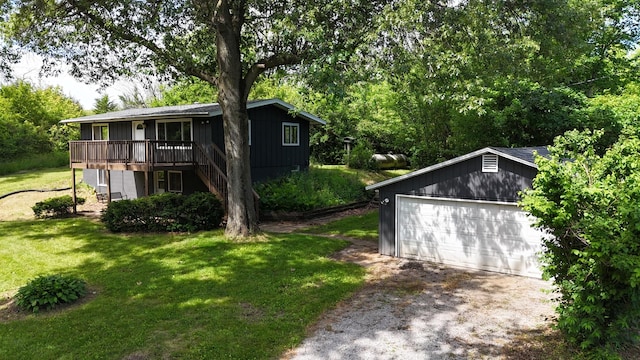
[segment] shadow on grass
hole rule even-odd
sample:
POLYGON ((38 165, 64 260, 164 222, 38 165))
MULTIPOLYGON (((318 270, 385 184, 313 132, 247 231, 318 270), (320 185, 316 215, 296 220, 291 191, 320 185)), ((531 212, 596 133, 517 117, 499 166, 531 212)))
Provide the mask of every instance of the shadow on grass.
POLYGON ((357 266, 328 260, 326 256, 345 246, 346 242, 299 235, 285 235, 271 236, 256 242, 236 243, 227 241, 220 231, 174 235, 114 235, 103 230, 102 225, 82 218, 52 221, 17 222, 10 224, 0 224, 0 231, 7 230, 21 234, 19 241, 33 245, 51 245, 50 251, 56 255, 77 258, 79 265, 64 269, 65 273, 81 277, 100 289, 99 296, 92 301, 54 316, 30 315, 19 321, 0 324, 0 358, 27 359, 36 354, 42 358, 125 358, 150 359, 167 357, 192 358, 273 358, 302 340, 306 328, 325 310, 338 302, 361 285, 364 271, 357 266), (75 247, 57 248, 64 237, 77 242, 75 247))

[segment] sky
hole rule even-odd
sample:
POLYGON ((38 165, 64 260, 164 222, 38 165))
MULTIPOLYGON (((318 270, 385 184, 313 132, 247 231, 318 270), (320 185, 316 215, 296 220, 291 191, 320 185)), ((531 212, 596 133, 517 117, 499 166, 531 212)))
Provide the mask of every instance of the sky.
POLYGON ((70 75, 66 73, 62 73, 58 76, 41 78, 39 72, 42 62, 41 58, 34 54, 24 54, 21 62, 13 67, 15 78, 26 80, 32 84, 39 87, 60 86, 64 94, 78 101, 85 110, 89 110, 93 109, 96 99, 102 96, 106 93, 112 101, 119 102, 119 95, 126 94, 132 91, 134 84, 121 81, 103 90, 99 89, 99 86, 86 84, 75 79, 70 75))

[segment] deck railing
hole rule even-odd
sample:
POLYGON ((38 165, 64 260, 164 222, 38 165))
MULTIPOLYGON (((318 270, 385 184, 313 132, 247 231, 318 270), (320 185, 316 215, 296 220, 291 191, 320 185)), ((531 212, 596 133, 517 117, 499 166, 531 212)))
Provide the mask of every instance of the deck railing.
POLYGON ((147 164, 151 165, 170 164, 185 164, 194 163, 193 143, 189 141, 168 141, 146 140, 110 140, 106 141, 74 141, 70 142, 70 158, 71 164, 147 164))
POLYGON ((225 203, 225 207, 226 209, 227 193, 227 179, 225 174, 226 170, 226 160, 223 153, 217 146, 213 145, 213 156, 210 155, 201 145, 196 143, 194 146, 194 156, 197 173, 206 184, 210 192, 216 193, 225 203))
MULTIPOLYGON (((85 168, 91 167, 108 169, 115 164, 122 166, 140 166, 149 169, 155 166, 177 166, 192 165, 205 183, 210 191, 218 195, 224 203, 226 210, 227 202, 226 156, 215 144, 203 145, 193 142, 175 141, 138 140, 109 140, 105 141, 70 141, 70 158, 71 166, 85 168)), ((253 190, 257 210, 259 206, 259 195, 253 190)))

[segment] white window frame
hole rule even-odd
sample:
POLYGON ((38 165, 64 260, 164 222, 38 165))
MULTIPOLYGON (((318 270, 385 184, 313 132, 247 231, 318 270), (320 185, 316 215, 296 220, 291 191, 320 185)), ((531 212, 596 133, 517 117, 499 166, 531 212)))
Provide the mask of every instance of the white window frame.
POLYGON ((498 172, 499 166, 499 162, 498 155, 494 154, 486 154, 482 155, 482 172, 498 172))
MULTIPOLYGON (((179 119, 159 120, 156 121, 155 131, 156 141, 174 141, 172 140, 161 140, 159 136, 159 128, 158 124, 163 123, 178 123, 176 122, 182 123, 186 122, 190 123, 190 130, 189 139, 186 140, 184 139, 180 141, 186 141, 193 142, 193 122, 191 118, 177 118, 179 119)), ((190 146, 177 147, 179 148, 189 149, 192 147, 190 146)), ((161 149, 166 148, 165 146, 158 146, 157 148, 161 149)), ((184 134, 181 135, 184 137, 184 134)), ((181 128, 182 130, 182 125, 181 128)))
POLYGON ((183 180, 182 171, 167 171, 167 180, 166 178, 167 184, 167 190, 168 192, 181 193, 183 192, 183 180), (171 174, 179 174, 180 182, 180 189, 178 190, 173 190, 172 187, 171 178, 171 174))
MULTIPOLYGON (((95 141, 104 140, 109 140, 109 124, 107 123, 94 123, 96 124, 92 124, 91 131, 91 139, 95 141), (95 128, 96 128, 100 127, 98 128, 106 127, 107 131, 107 138, 105 139, 95 139, 95 128)), ((100 132, 101 134, 103 133, 101 132, 100 132)))
POLYGON ((249 136, 248 140, 249 142, 249 146, 253 145, 252 144, 252 122, 250 118, 248 121, 248 130, 249 136))
POLYGON ((164 171, 155 171, 154 174, 154 189, 156 194, 160 194, 166 192, 166 182, 167 180, 164 171), (163 186, 161 187, 159 182, 163 182, 163 186))
MULTIPOLYGON (((282 124, 282 145, 285 146, 299 146, 300 144, 300 124, 298 123, 284 122, 282 124), (287 138, 285 129, 288 127, 297 129, 296 130, 296 142, 291 142, 291 138, 288 139, 287 138)), ((291 137, 291 130, 289 133, 290 137, 291 137)))
POLYGON ((97 169, 97 178, 96 180, 97 186, 107 186, 107 176, 106 171, 108 170, 102 169, 97 169))

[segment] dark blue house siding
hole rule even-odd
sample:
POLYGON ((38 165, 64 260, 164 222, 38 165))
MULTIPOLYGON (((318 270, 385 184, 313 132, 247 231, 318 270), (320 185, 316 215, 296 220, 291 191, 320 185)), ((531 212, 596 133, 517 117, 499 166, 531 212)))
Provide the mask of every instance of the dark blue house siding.
POLYGON ((380 254, 395 255, 395 195, 399 194, 477 200, 485 200, 505 202, 517 202, 519 190, 531 187, 532 181, 537 172, 535 168, 503 157, 499 157, 499 171, 494 173, 488 172, 482 172, 482 155, 458 163, 400 181, 380 188, 379 193, 381 202, 380 211, 379 231, 380 235, 379 250, 380 254))
MULTIPOLYGON (((284 175, 297 170, 306 170, 309 166, 309 131, 310 125, 309 121, 293 116, 283 109, 274 105, 270 105, 248 109, 248 114, 251 121, 251 144, 250 151, 253 182, 259 182, 284 175), (282 141, 282 127, 284 122, 299 124, 299 146, 283 146, 282 141)), ((215 143, 220 149, 224 150, 224 137, 222 115, 209 118, 192 118, 192 125, 193 141, 202 145, 207 151, 212 152, 210 144, 215 143)), ((111 171, 111 192, 121 192, 131 198, 144 196, 144 172, 131 173, 125 177, 121 172, 111 171)), ((109 140, 131 140, 133 134, 132 121, 109 122, 109 140)), ((185 194, 197 191, 208 191, 206 187, 193 171, 183 171, 183 188, 185 194)), ((84 181, 90 185, 96 187, 98 191, 107 191, 97 186, 97 170, 85 169, 83 173, 84 181)), ((145 120, 145 138, 152 140, 156 140, 156 121, 152 119, 145 120)), ((92 140, 92 123, 80 123, 81 140, 92 140)), ((153 193, 154 186, 153 171, 148 175, 150 193, 153 193)))
POLYGON ((258 182, 290 173, 293 170, 307 170, 309 165, 309 122, 300 120, 293 117, 284 110, 276 107, 269 107, 249 110, 249 117, 252 126, 251 151, 252 177, 254 182, 258 182), (299 124, 299 146, 283 146, 282 141, 282 131, 283 123, 292 123, 299 124))

